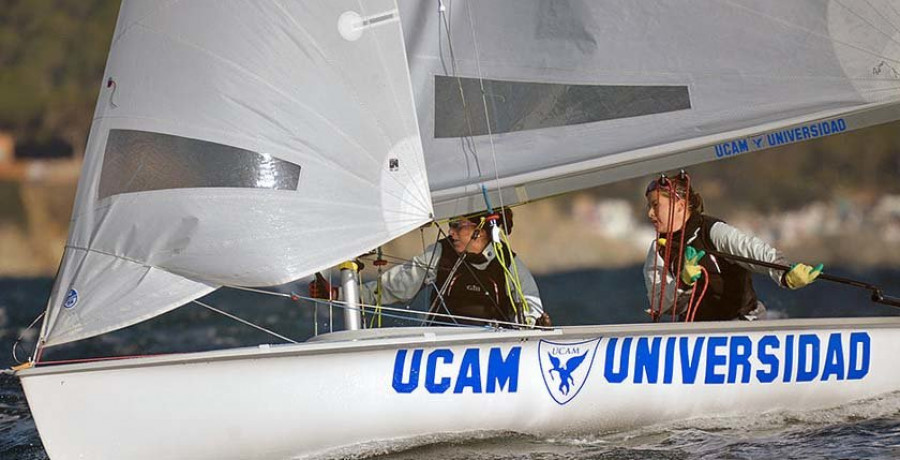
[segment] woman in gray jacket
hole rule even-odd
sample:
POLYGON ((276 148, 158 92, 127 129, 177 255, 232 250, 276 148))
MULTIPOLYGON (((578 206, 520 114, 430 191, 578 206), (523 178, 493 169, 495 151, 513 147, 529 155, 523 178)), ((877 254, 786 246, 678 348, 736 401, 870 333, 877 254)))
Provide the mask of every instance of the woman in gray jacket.
POLYGON ((651 307, 649 311, 655 322, 667 314, 681 321, 737 320, 751 320, 764 317, 766 307, 757 299, 750 272, 765 273, 781 286, 797 289, 813 282, 822 270, 822 264, 814 268, 798 262, 788 272, 730 260, 726 255, 734 255, 765 262, 787 265, 782 253, 761 239, 748 235, 719 219, 704 214, 702 197, 690 187, 690 178, 683 173, 673 179, 663 176, 649 183, 645 193, 649 218, 657 232, 657 237, 651 245, 644 266, 645 282, 651 307), (708 251, 716 251, 723 256, 706 255, 708 251))

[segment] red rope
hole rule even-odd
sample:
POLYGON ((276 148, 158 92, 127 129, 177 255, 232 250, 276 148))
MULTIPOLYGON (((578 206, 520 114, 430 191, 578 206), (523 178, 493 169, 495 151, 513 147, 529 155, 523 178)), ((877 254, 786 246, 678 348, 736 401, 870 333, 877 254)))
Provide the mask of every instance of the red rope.
POLYGON ((80 359, 45 361, 41 361, 40 364, 45 365, 72 364, 77 363, 96 362, 140 358, 155 357, 160 356, 164 356, 167 354, 149 354, 147 355, 133 355, 109 357, 84 358, 80 359))
POLYGON ((688 310, 686 314, 685 321, 688 322, 693 322, 700 305, 704 297, 709 284, 708 272, 701 266, 700 268, 703 275, 704 285, 700 295, 697 300, 692 306, 693 296, 696 289, 696 284, 692 294, 690 302, 689 300, 688 310))
POLYGON ((684 322, 689 322, 691 316, 691 312, 693 308, 692 306, 694 301, 694 297, 696 292, 696 285, 694 285, 691 290, 691 294, 685 312, 684 322))
MULTIPOLYGON (((663 258, 664 275, 662 280, 659 301, 659 313, 662 314, 664 302, 664 297, 667 285, 665 273, 666 273, 670 270, 671 254, 671 243, 674 232, 672 227, 672 223, 674 219, 675 202, 671 198, 676 196, 673 182, 667 179, 668 192, 670 196, 668 214, 668 230, 666 233, 666 237, 665 254, 663 258)), ((676 294, 678 289, 677 276, 676 274, 675 283, 676 294)))
POLYGON ((43 354, 44 349, 43 344, 43 340, 38 346, 37 350, 35 354, 35 360, 34 358, 35 365, 39 363, 41 358, 43 354))
POLYGON ((681 228, 681 235, 679 249, 677 269, 675 273, 676 279, 676 287, 674 295, 672 313, 672 322, 676 321, 677 317, 676 313, 676 309, 679 293, 677 287, 679 283, 685 249, 684 245, 686 230, 686 225, 690 203, 690 177, 687 173, 683 173, 686 180, 685 195, 684 197, 686 208, 683 216, 681 228))
MULTIPOLYGON (((658 257, 660 232, 656 232, 656 237, 654 241, 654 257, 653 280, 650 297, 651 301, 650 310, 650 314, 653 322, 658 322, 658 315, 656 309, 656 303, 653 301, 656 297, 656 286, 658 275, 659 258, 658 257)), ((659 306, 659 313, 661 316, 661 303, 659 306)))

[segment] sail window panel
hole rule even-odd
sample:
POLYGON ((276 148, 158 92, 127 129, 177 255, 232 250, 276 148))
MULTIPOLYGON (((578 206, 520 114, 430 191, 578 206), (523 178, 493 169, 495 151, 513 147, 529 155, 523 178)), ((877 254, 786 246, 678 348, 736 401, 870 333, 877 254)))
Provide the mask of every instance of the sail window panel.
POLYGON ((110 131, 106 146, 99 188, 99 199, 119 194, 159 190, 190 188, 249 188, 279 190, 296 190, 299 182, 301 166, 268 155, 231 146, 186 137, 136 130, 115 129, 110 131))
POLYGON ((505 133, 596 122, 606 120, 634 117, 690 109, 691 103, 687 86, 648 86, 582 85, 526 82, 455 77, 436 75, 434 83, 434 138, 447 138, 505 133), (485 100, 490 121, 490 132, 485 117, 485 100), (482 82, 484 86, 484 99, 481 94, 482 82))

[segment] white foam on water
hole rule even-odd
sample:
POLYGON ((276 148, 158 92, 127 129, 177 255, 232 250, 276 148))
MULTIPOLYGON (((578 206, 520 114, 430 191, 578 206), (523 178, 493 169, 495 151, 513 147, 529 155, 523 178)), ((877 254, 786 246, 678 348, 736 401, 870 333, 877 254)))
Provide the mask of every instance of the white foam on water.
MULTIPOLYGON (((622 459, 629 458, 705 458, 724 449, 738 450, 738 457, 761 446, 795 452, 791 444, 816 444, 817 430, 828 430, 847 425, 852 426, 879 419, 900 419, 900 391, 889 394, 836 407, 810 411, 775 411, 763 414, 722 417, 704 417, 668 422, 627 430, 589 434, 562 434, 550 436, 535 436, 503 431, 479 431, 435 434, 411 438, 385 440, 345 447, 295 458, 300 459, 361 459, 374 457, 395 460, 407 460, 423 458, 483 459, 492 460, 540 458, 549 460, 584 458, 622 459)), ((818 445, 805 452, 800 448, 800 458, 812 458, 829 446, 818 445)), ((883 445, 886 450, 892 445, 883 445)))
POLYGON ((407 438, 380 441, 355 445, 297 457, 296 460, 319 459, 361 459, 374 457, 395 460, 417 460, 423 458, 462 459, 483 459, 488 460, 529 458, 536 455, 546 459, 566 458, 577 449, 565 443, 553 443, 536 437, 508 431, 469 431, 471 432, 444 433, 407 438))
POLYGON ((342 447, 300 456, 293 457, 293 460, 300 460, 315 459, 319 460, 346 459, 360 459, 400 453, 424 447, 442 444, 466 444, 494 438, 509 436, 519 436, 514 433, 490 431, 471 431, 473 432, 439 433, 413 437, 382 440, 342 447))
MULTIPOLYGON (((704 458, 709 455, 715 455, 723 449, 748 450, 767 448, 798 453, 799 458, 814 458, 829 448, 829 432, 880 420, 900 420, 900 391, 888 394, 835 407, 808 411, 775 411, 761 414, 721 417, 704 417, 668 422, 626 430, 599 433, 591 436, 558 436, 545 438, 546 442, 568 445, 585 449, 602 450, 613 455, 609 458, 628 458, 631 454, 652 452, 661 455, 666 453, 682 455, 692 458, 704 458), (625 449, 620 455, 615 455, 617 449, 625 449)), ((866 442, 857 435, 848 441, 866 442)), ((882 450, 891 449, 890 444, 879 446, 882 450)), ((893 430, 900 433, 900 427, 893 430)), ((873 456, 880 456, 879 450, 873 456)))

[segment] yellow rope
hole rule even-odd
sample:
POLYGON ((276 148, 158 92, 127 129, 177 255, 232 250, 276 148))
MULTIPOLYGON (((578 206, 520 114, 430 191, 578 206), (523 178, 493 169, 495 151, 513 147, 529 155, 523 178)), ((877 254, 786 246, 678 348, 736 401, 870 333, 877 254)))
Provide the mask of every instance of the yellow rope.
MULTIPOLYGON (((506 282, 506 290, 513 306, 513 311, 516 316, 518 315, 518 310, 512 290, 511 285, 515 288, 515 292, 522 303, 523 309, 523 313, 528 314, 530 310, 521 287, 521 283, 514 257, 510 262, 513 267, 513 274, 508 268, 502 243, 498 242, 493 242, 496 256, 500 262, 500 264, 503 269, 506 282)), ((510 251, 510 255, 512 258, 512 251, 510 242, 503 228, 498 226, 499 233, 506 246, 510 251)))
MULTIPOLYGON (((530 308, 525 298, 525 296, 521 286, 521 282, 515 260, 513 260, 512 263, 514 274, 514 282, 519 296, 523 304, 525 314, 530 313, 530 308)), ((501 236, 505 242, 511 253, 512 251, 511 244, 506 233, 501 230, 501 236)))

